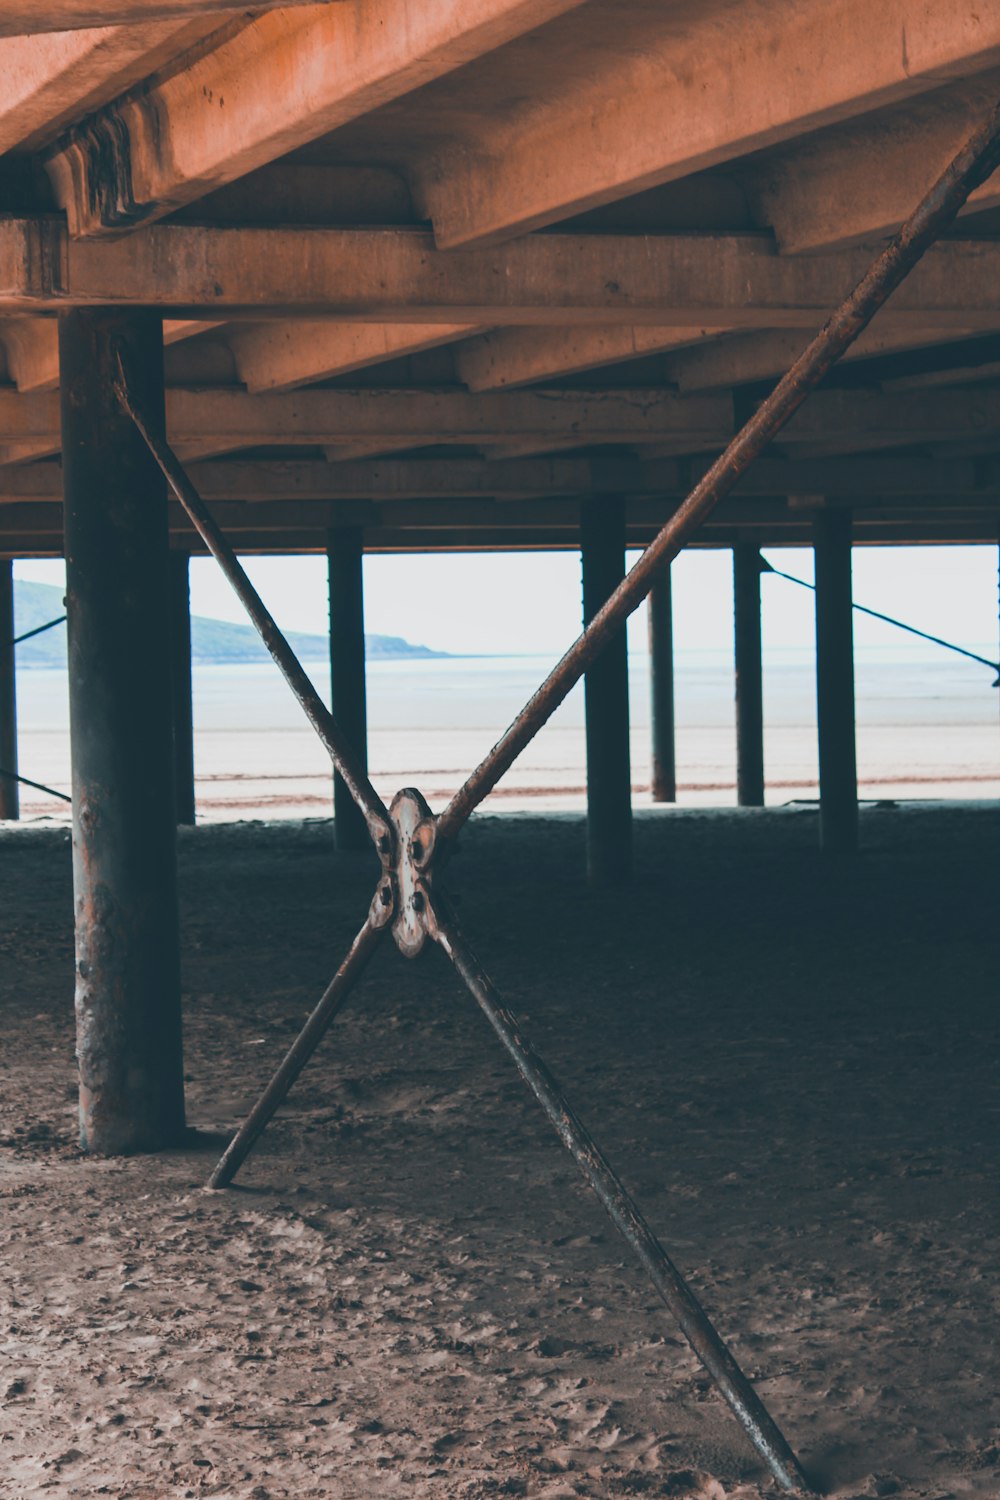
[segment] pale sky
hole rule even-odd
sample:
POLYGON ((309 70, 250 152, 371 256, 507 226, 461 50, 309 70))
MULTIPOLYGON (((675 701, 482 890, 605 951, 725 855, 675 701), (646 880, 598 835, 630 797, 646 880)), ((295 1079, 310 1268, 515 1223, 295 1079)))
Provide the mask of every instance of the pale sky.
MULTIPOLYGON (((366 629, 444 650, 492 654, 553 653, 568 645, 580 626, 580 562, 576 553, 466 554, 367 557, 365 564, 366 629)), ((856 601, 897 616, 925 630, 996 656, 998 628, 997 547, 854 548, 854 593, 856 601)), ((722 550, 685 552, 673 565, 675 640, 678 648, 728 648, 732 641, 732 554, 722 550)), ((281 626, 323 634, 327 629, 326 565, 322 557, 247 558, 247 569, 281 626)), ((812 642, 813 595, 766 575, 763 581, 765 647, 807 646, 812 642)), ((192 612, 225 620, 242 621, 242 611, 212 559, 194 559, 191 569, 192 612)), ((858 647, 896 645, 907 639, 889 628, 855 615, 858 647)), ((782 570, 812 579, 812 555, 808 548, 770 550, 771 561, 782 570)), ((26 561, 15 564, 15 576, 57 584, 64 580, 61 562, 26 561)), ((640 649, 645 631, 644 610, 633 623, 633 645, 640 649)))

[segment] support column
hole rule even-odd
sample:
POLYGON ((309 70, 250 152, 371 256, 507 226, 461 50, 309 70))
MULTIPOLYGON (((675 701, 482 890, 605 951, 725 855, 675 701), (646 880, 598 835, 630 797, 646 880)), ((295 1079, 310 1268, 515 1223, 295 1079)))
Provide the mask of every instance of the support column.
POLYGON ((176 820, 179 825, 195 825, 196 816, 192 684, 191 629, 189 575, 189 555, 183 552, 171 552, 168 559, 168 572, 171 660, 171 682, 173 705, 173 735, 176 820))
MULTIPOLYGON (((335 719, 367 768, 367 732, 363 578, 363 535, 358 526, 332 529, 328 535, 328 560, 331 670, 331 707, 335 719)), ((339 773, 334 772, 334 812, 336 845, 338 849, 358 851, 370 849, 370 839, 364 816, 353 800, 339 773)))
POLYGON ((113 391, 121 353, 136 400, 153 430, 164 430, 162 324, 152 313, 89 310, 60 313, 59 328, 72 769, 77 1043, 80 1077, 80 1130, 83 1149, 106 1154, 159 1149, 181 1141, 184 1131, 169 632, 167 507, 164 481, 133 424, 123 413, 113 391))
MULTIPOLYGON (((632 863, 632 831, 627 640, 625 628, 607 644, 598 660, 586 671, 585 684, 588 812, 587 829, 588 877, 596 885, 624 884, 630 879, 632 863)), ((584 623, 588 624, 625 574, 625 501, 619 496, 586 497, 581 504, 581 537, 584 623)))
POLYGON ((739 806, 764 806, 765 786, 763 740, 763 706, 760 581, 762 562, 759 549, 750 543, 738 542, 733 550, 735 646, 735 679, 737 754, 737 798, 739 806))
POLYGON ((669 564, 657 579, 648 597, 648 618, 651 688, 651 793, 653 803, 676 802, 676 765, 671 571, 669 564))
POLYGON ((13 566, 11 560, 0 560, 0 769, 12 774, 5 776, 0 774, 0 820, 15 820, 19 818, 19 783, 14 779, 18 771, 16 696, 15 651, 12 643, 15 632, 13 591, 13 566))
POLYGON ((822 510, 814 521, 817 676, 817 708, 819 755, 821 848, 831 853, 856 851, 858 844, 858 806, 856 761, 851 542, 853 520, 848 509, 822 510))

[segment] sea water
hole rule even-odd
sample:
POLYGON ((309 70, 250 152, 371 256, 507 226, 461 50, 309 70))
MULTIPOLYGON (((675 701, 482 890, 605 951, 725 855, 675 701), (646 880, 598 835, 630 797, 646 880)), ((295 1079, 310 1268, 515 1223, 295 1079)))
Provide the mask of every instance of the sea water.
MULTIPOLYGON (((920 646, 859 651, 856 669, 859 785, 863 798, 1000 797, 1000 698, 988 668, 920 646)), ((501 734, 549 668, 554 656, 374 660, 368 667, 369 757, 373 782, 386 799, 402 785, 418 784, 434 807, 441 804, 501 734)), ((269 665, 198 666, 193 670, 198 816, 203 821, 328 815, 331 799, 328 760, 277 670, 269 665)), ((679 805, 732 805, 735 801, 735 736, 732 653, 688 650, 677 653, 675 680, 679 805)), ((774 804, 817 795, 814 659, 808 649, 767 652, 764 671, 767 801, 774 804)), ((489 810, 583 808, 585 778, 583 689, 578 686, 503 781, 488 803, 489 810)), ((68 705, 64 671, 21 671, 18 681, 19 747, 21 774, 69 792, 68 705)), ((649 658, 630 654, 632 778, 637 806, 649 798, 649 658)), ((22 787, 24 816, 68 819, 67 805, 22 787)), ((320 692, 329 696, 329 670, 319 662, 308 667, 320 692)))

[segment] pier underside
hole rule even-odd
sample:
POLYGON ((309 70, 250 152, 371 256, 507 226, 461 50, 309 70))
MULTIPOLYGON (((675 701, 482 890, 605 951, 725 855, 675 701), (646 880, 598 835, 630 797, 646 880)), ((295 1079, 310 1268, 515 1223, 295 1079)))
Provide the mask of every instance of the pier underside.
MULTIPOLYGON (((241 549, 326 551, 330 527, 361 528, 366 549, 575 546, 581 497, 610 492, 626 496, 629 541, 647 542, 704 467, 772 386, 993 105, 1000 92, 1000 20, 973 0, 865 5, 858 0, 786 0, 770 5, 722 0, 478 0, 473 4, 364 0, 237 9, 177 0, 54 0, 45 6, 0 2, 0 469, 0 549, 19 556, 62 552, 57 313, 78 307, 155 308, 165 320, 168 435, 241 549)), ((849 505, 857 541, 997 541, 1000 336, 997 178, 977 186, 962 217, 705 531, 702 541, 809 541, 817 509, 849 505)), ((172 508, 172 546, 197 551, 191 526, 172 508)))
POLYGON ((235 8, 224 0, 52 0, 40 21, 22 0, 0 0, 0 626, 0 817, 19 814, 11 560, 66 557, 74 878, 60 833, 0 834, 11 962, 6 1224, 16 1284, 4 1464, 24 1492, 363 1497, 406 1485, 436 1496, 758 1495, 766 1467, 784 1490, 937 1497, 996 1493, 984 1274, 991 1136, 985 1069, 995 989, 995 807, 858 810, 851 547, 998 542, 1000 519, 1000 11, 977 0, 459 0, 347 0, 235 8), (367 771, 364 553, 580 548, 586 630, 443 809, 408 789, 384 804, 367 771), (336 851, 327 827, 197 829, 193 779, 188 558, 207 549, 221 566, 333 763, 336 851), (739 802, 757 813, 632 818, 625 620, 653 590, 654 798, 676 796, 669 566, 687 544, 734 549, 739 802), (765 812, 759 548, 814 546, 820 807, 765 812), (573 821, 471 824, 457 878, 447 864, 465 824, 582 677, 586 686, 588 841, 573 821), (238 553, 324 553, 329 564, 332 713, 241 569, 238 553), (512 1061, 672 1314, 660 1309, 524 1103, 512 1061), (258 1137, 380 941, 409 958, 433 948, 403 983, 382 954, 271 1130, 258 1137), (619 1179, 519 1029, 525 1016, 623 1170, 619 1179), (69 1145, 71 925, 75 935, 79 1148, 69 1145), (316 1010, 237 1136, 228 1136, 322 991, 316 1010), (470 891, 467 941, 442 886, 470 891), (638 1188, 660 1245, 622 1183, 638 1188))

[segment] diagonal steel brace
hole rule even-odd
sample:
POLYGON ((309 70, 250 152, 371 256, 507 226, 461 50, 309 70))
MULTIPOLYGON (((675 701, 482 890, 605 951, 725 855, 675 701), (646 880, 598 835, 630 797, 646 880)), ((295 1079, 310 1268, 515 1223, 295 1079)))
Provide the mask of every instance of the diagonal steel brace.
POLYGON ((635 1252, 693 1348, 776 1479, 787 1491, 810 1489, 793 1453, 680 1273, 504 1005, 434 886, 433 878, 461 827, 542 727, 714 507, 734 486, 960 211, 971 193, 1000 163, 1000 105, 964 147, 848 297, 664 527, 508 729, 437 818, 417 791, 401 791, 388 810, 286 641, 169 445, 152 433, 129 397, 128 372, 122 365, 116 391, 193 524, 222 567, 362 811, 382 864, 382 873, 365 922, 333 980, 265 1092, 216 1167, 209 1184, 218 1188, 230 1182, 350 993, 389 924, 403 957, 417 957, 429 937, 449 958, 621 1234, 635 1252))

